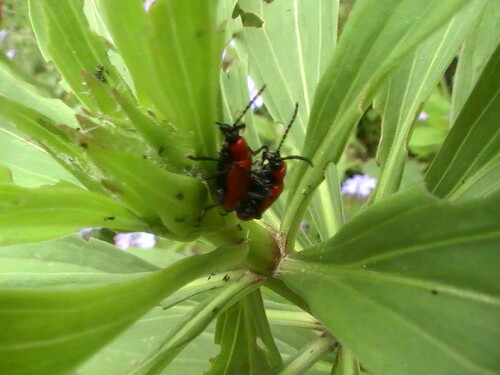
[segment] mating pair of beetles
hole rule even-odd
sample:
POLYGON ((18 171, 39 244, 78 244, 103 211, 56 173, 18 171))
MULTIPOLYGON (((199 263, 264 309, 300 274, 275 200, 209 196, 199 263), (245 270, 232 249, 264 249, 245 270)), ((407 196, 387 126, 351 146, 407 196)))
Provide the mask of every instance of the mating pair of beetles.
POLYGON ((243 117, 266 87, 263 86, 232 125, 220 122, 216 122, 224 137, 223 143, 218 158, 188 156, 193 160, 217 161, 217 172, 208 178, 215 177, 218 202, 205 208, 200 217, 200 221, 209 209, 220 206, 227 212, 236 211, 238 218, 243 221, 261 218, 263 213, 276 201, 283 191, 286 168, 285 159, 296 159, 304 161, 312 165, 311 161, 304 157, 296 155, 281 157, 280 149, 297 115, 298 104, 296 104, 294 112, 281 141, 277 149, 271 152, 265 145, 254 151, 248 145, 244 138, 239 132, 245 128, 245 124, 239 124, 243 117), (262 159, 253 163, 252 158, 262 151, 262 159))

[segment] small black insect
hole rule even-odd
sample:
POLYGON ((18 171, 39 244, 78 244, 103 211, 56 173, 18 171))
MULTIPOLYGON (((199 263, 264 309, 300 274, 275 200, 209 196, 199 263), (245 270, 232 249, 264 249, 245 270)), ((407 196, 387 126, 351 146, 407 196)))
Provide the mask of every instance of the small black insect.
POLYGON ((105 67, 101 64, 98 64, 94 73, 94 77, 103 83, 108 83, 107 77, 105 76, 110 74, 108 70, 104 68, 105 67))

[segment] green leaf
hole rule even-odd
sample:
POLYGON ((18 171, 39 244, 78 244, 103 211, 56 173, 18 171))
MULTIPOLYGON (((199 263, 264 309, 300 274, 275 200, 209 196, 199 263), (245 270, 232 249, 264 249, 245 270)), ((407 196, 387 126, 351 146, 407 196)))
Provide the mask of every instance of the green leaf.
MULTIPOLYGON (((104 40, 92 31, 86 18, 83 9, 84 2, 80 0, 69 0, 57 4, 49 0, 29 0, 31 22, 37 38, 38 44, 45 58, 54 62, 68 87, 89 110, 94 112, 101 108, 113 108, 112 97, 100 96, 101 103, 97 103, 92 89, 85 84, 82 75, 82 71, 89 75, 98 74, 99 66, 103 67, 106 79, 113 88, 122 83, 120 75, 110 62, 104 40), (106 101, 105 105, 102 101, 106 101)), ((120 89, 127 91, 127 85, 121 84, 120 89)))
MULTIPOLYGON (((177 324, 179 320, 186 316, 198 303, 189 301, 168 310, 156 307, 140 318, 130 327, 109 344, 78 368, 75 374, 82 375, 121 375, 128 374, 135 369, 137 364, 141 362, 150 350, 154 349, 169 330, 177 324)), ((214 328, 211 324, 203 333, 190 342, 182 352, 175 357, 164 374, 201 375, 209 366, 209 358, 217 354, 217 347, 213 342, 214 328)))
MULTIPOLYGON (((459 13, 426 40, 400 62, 399 66, 391 75, 386 85, 375 100, 375 106, 380 108, 382 115, 382 137, 377 153, 377 161, 382 167, 377 183, 377 187, 370 197, 370 201, 374 202, 396 192, 399 188, 407 155, 406 145, 415 119, 422 103, 428 98, 455 56, 465 37, 471 29, 484 6, 483 1, 476 1, 463 8, 459 13)), ((410 146, 413 151, 415 147, 424 147, 431 148, 441 144, 446 135, 446 129, 414 127, 410 146)))
POLYGON ((110 227, 126 231, 138 231, 150 229, 148 225, 120 204, 104 196, 81 189, 56 186, 37 188, 26 188, 7 183, 0 183, 0 245, 37 241, 64 236, 86 227, 99 226, 110 227))
POLYGON ((215 155, 215 135, 216 127, 211 125, 219 118, 218 104, 219 100, 218 80, 222 54, 221 34, 217 32, 215 24, 217 0, 200 0, 195 2, 168 0, 160 0, 151 7, 148 13, 151 24, 151 33, 148 37, 148 43, 152 57, 153 68, 150 79, 156 79, 161 86, 162 95, 151 97, 157 108, 176 126, 194 134, 200 155, 215 155))
POLYGON ((153 116, 144 114, 141 110, 137 108, 137 103, 131 101, 126 97, 113 89, 113 94, 116 100, 120 105, 137 131, 142 137, 156 152, 160 156, 166 161, 166 167, 179 172, 184 169, 188 159, 184 156, 193 152, 192 137, 187 137, 184 140, 172 127, 160 122, 153 116))
POLYGON ((488 0, 483 10, 472 31, 465 40, 458 58, 458 62, 453 80, 452 111, 450 118, 453 123, 461 111, 488 61, 500 41, 500 4, 497 0, 488 0))
POLYGON ((246 298, 246 302, 249 310, 249 313, 252 318, 255 329, 256 336, 260 338, 265 347, 265 353, 267 360, 271 367, 276 367, 282 364, 282 358, 270 328, 269 321, 264 306, 262 295, 260 291, 255 291, 246 298))
POLYGON ((235 374, 241 373, 255 375, 268 373, 271 367, 265 355, 264 349, 258 345, 255 323, 253 317, 250 313, 250 308, 248 299, 245 299, 235 304, 220 316, 217 323, 215 342, 221 346, 221 351, 217 357, 212 360, 212 365, 206 375, 235 374))
MULTIPOLYGON (((263 95, 266 107, 275 121, 284 124, 289 122, 295 103, 299 103, 299 110, 297 118, 290 131, 289 153, 297 154, 302 148, 305 136, 306 126, 310 114, 315 91, 321 75, 324 71, 335 49, 337 34, 338 2, 326 0, 311 0, 299 2, 290 0, 282 0, 267 4, 262 1, 244 1, 238 2, 246 12, 253 12, 265 21, 264 27, 260 28, 243 27, 242 31, 234 38, 240 57, 249 61, 250 75, 260 88, 264 83, 268 85, 263 95)), ((342 222, 341 214, 335 201, 338 196, 338 181, 329 173, 327 183, 321 185, 311 204, 309 211, 313 220, 311 225, 315 227, 322 238, 330 238, 342 222), (337 187, 337 195, 332 195, 330 187, 337 187)), ((283 206, 286 199, 285 195, 274 207, 283 206)), ((293 169, 299 162, 293 162, 293 169)))
POLYGON ((395 68, 404 56, 410 52, 472 0, 452 0, 444 2, 432 2, 388 0, 373 7, 372 1, 362 0, 356 2, 343 31, 333 57, 320 80, 311 109, 311 114, 304 146, 304 155, 313 161, 314 169, 302 164, 297 167, 297 171, 288 191, 292 192, 286 207, 282 229, 286 234, 291 230, 292 240, 288 242, 291 247, 303 213, 312 193, 324 178, 324 170, 329 162, 337 163, 342 155, 352 130, 371 102, 371 97, 390 71, 395 68))
POLYGON ((77 180, 40 147, 6 129, 0 128, 0 164, 9 168, 12 172, 13 180, 16 184, 28 187, 37 187, 41 185, 53 184, 61 180, 65 180, 75 184, 80 184, 77 180))
POLYGON ((26 107, 37 111, 56 123, 63 123, 72 127, 77 127, 74 111, 62 101, 58 99, 48 98, 44 95, 35 87, 31 85, 17 75, 15 71, 0 60, 0 95, 26 107))
POLYGON ((435 200, 424 194, 412 190, 390 198, 365 210, 348 223, 329 241, 284 260, 279 268, 279 277, 308 303, 312 314, 328 327, 336 338, 351 350, 363 366, 372 373, 388 375, 416 375, 497 374, 500 369, 500 362, 497 354, 500 350, 500 327, 497 322, 500 311, 500 286, 497 274, 499 269, 500 219, 497 208, 500 203, 500 195, 457 205, 435 200))
POLYGON ((152 220, 159 216, 168 233, 168 236, 179 239, 197 238, 199 231, 197 227, 200 213, 200 204, 206 200, 207 192, 206 185, 195 178, 184 175, 168 172, 149 160, 127 152, 108 149, 101 149, 91 146, 88 151, 91 156, 102 169, 110 173, 121 185, 120 198, 128 204, 133 211, 152 220))
POLYGON ((56 126, 50 119, 41 113, 0 95, 0 116, 6 120, 10 121, 23 135, 31 137, 49 153, 62 166, 66 169, 86 187, 97 192, 105 192, 100 184, 96 182, 96 178, 92 178, 96 171, 80 148, 73 143, 69 137, 61 128, 66 125, 56 126))
POLYGON ((498 189, 498 176, 500 172, 500 128, 497 121, 500 117, 500 56, 500 43, 484 70, 474 89, 469 97, 442 147, 428 171, 425 179, 431 192, 439 197, 445 197, 452 200, 481 197, 490 194, 498 189), (481 189, 476 190, 476 184, 481 184, 481 189))
POLYGON ((125 63, 132 77, 136 95, 143 106, 150 106, 152 98, 162 94, 162 88, 155 76, 151 74, 154 57, 148 46, 148 37, 151 32, 151 25, 144 8, 143 2, 137 1, 130 1, 124 2, 120 0, 97 0, 98 9, 105 22, 106 26, 112 37, 114 43, 125 63), (117 9, 120 9, 120 17, 117 17, 117 9))
POLYGON ((47 241, 24 244, 19 244, 4 246, 0 246, 0 274, 7 276, 0 279, 0 284, 2 288, 15 287, 34 288, 59 286, 68 287, 72 283, 79 285, 101 282, 110 275, 110 281, 114 275, 120 273, 124 274, 159 270, 159 268, 115 247, 111 244, 94 239, 87 241, 76 234, 68 237, 47 241))
POLYGON ((96 287, 73 286, 68 288, 43 288, 34 290, 23 288, 5 288, 0 291, 0 319, 3 325, 0 341, 0 373, 7 375, 30 375, 34 373, 48 375, 65 373, 103 346, 161 300, 188 282, 212 270, 224 268, 240 263, 246 255, 243 247, 239 245, 226 247, 213 252, 184 259, 161 271, 146 273, 130 274, 121 281, 96 287))
POLYGON ((245 0, 238 3, 247 12, 252 12, 265 21, 265 27, 261 28, 243 27, 242 31, 236 35, 235 40, 239 53, 246 55, 249 62, 250 74, 259 88, 264 84, 268 86, 263 94, 266 105, 275 121, 284 124, 288 123, 295 104, 299 102, 299 113, 290 135, 297 148, 301 148, 305 135, 305 129, 310 112, 315 90, 321 75, 324 71, 334 51, 336 42, 338 5, 336 1, 315 0, 300 2, 284 0, 266 4, 261 1, 251 1, 245 0))

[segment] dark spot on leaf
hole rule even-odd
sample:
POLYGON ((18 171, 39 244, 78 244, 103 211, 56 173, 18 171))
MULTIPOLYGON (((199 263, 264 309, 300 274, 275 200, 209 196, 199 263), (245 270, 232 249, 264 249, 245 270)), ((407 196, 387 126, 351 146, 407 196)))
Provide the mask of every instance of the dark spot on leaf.
POLYGON ((215 314, 220 310, 218 309, 220 308, 216 307, 211 311, 215 314))
POLYGON ((431 289, 431 293, 434 295, 437 295, 438 293, 438 291, 433 289, 432 291, 431 289))
POLYGON ((261 28, 263 25, 264 21, 256 14, 252 12, 242 12, 240 15, 244 27, 248 27, 261 28))
POLYGON ((238 17, 241 17, 241 20, 244 27, 250 27, 261 28, 264 22, 258 15, 252 12, 248 12, 244 10, 237 4, 233 10, 232 14, 232 18, 235 19, 238 17))
POLYGON ((187 217, 188 216, 185 216, 181 218, 174 218, 174 221, 179 222, 185 222, 187 217))
POLYGON ((115 220, 116 217, 112 216, 110 216, 103 219, 106 221, 111 221, 115 220))
POLYGON ((158 156, 162 156, 165 150, 164 147, 160 147, 157 152, 158 156))
POLYGON ((241 232, 243 230, 242 226, 239 224, 238 223, 238 228, 241 232))
POLYGON ((85 149, 88 149, 88 144, 85 142, 80 142, 80 146, 85 149))
POLYGON ((149 109, 148 108, 147 112, 151 117, 156 118, 156 116, 155 112, 149 109))
POLYGON ((177 194, 176 197, 178 200, 183 200, 185 196, 183 196, 185 195, 181 192, 177 194))
POLYGON ((229 275, 227 273, 223 278, 222 280, 225 281, 229 281, 230 279, 229 275))

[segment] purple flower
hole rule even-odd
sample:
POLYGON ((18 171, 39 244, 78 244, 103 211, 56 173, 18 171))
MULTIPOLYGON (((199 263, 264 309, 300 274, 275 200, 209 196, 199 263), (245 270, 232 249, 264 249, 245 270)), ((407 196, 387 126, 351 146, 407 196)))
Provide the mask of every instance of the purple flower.
POLYGON ((78 231, 78 232, 82 237, 84 239, 88 241, 92 236, 101 230, 101 227, 91 227, 87 228, 84 228, 78 231))
POLYGON ((344 181, 342 185, 341 190, 342 195, 349 195, 356 196, 360 198, 366 198, 372 192, 376 185, 376 179, 371 177, 367 175, 354 175, 354 176, 344 181))
POLYGON ((419 115, 418 117, 418 121, 423 122, 425 122, 429 117, 429 116, 426 112, 422 111, 419 115))
POLYGON ((143 232, 133 232, 129 233, 118 234, 114 236, 115 246, 123 250, 125 250, 131 247, 150 248, 154 247, 156 243, 155 235, 149 233, 143 232))
POLYGON ((12 48, 13 49, 9 49, 6 53, 6 56, 10 59, 14 58, 18 51, 16 49, 12 48))

